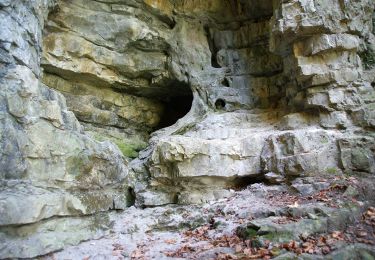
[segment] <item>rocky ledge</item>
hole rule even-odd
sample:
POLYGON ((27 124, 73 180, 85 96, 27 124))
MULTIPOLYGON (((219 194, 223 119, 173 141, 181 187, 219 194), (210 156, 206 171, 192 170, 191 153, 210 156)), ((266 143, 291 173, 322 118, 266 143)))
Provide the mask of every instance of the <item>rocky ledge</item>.
POLYGON ((351 177, 340 177, 331 175, 305 181, 306 186, 301 194, 284 185, 272 185, 254 184, 241 191, 231 191, 225 198, 196 206, 170 206, 142 209, 130 208, 121 213, 112 215, 113 226, 108 234, 97 239, 84 242, 77 246, 71 246, 61 251, 42 258, 46 260, 53 259, 215 259, 333 259, 372 259, 375 254, 375 208, 370 206, 374 203, 374 180, 351 177), (309 189, 308 184, 315 188, 309 189))
MULTIPOLYGON (((115 254, 126 250, 125 258, 145 254, 142 246, 136 251, 125 230, 133 227, 126 220, 143 216, 142 229, 131 232, 140 236, 136 243, 145 243, 145 229, 160 216, 160 221, 167 221, 169 212, 184 226, 191 219, 191 229, 209 223, 196 230, 182 231, 173 227, 167 244, 159 245, 171 250, 158 254, 155 246, 150 255, 157 257, 191 257, 210 258, 217 253, 218 258, 253 257, 276 257, 278 252, 285 257, 328 254, 334 258, 346 253, 372 255, 374 246, 364 245, 374 237, 369 235, 352 237, 350 229, 357 226, 370 235, 373 212, 372 188, 375 169, 375 5, 373 0, 313 0, 264 1, 252 0, 68 0, 0 0, 0 258, 29 258, 47 254, 90 239, 102 238, 103 247, 117 243, 115 254), (366 181, 361 199, 348 197, 348 204, 319 205, 334 198, 345 201, 346 195, 357 190, 352 186, 366 181), (235 214, 242 214, 239 200, 251 212, 260 215, 253 222, 236 219, 235 214), (208 251, 199 256, 201 249, 182 245, 179 239, 189 239, 195 236, 208 251), (232 221, 227 231, 217 231, 215 217, 232 221), (280 203, 296 203, 301 210, 298 214, 284 205, 272 204, 278 195, 280 203), (215 213, 216 207, 229 207, 235 213, 215 213), (110 240, 111 234, 119 237, 125 231, 123 243, 110 240), (333 240, 339 251, 331 252, 335 247, 318 240, 333 240), (335 219, 344 226, 328 227, 335 219), (235 220, 247 225, 234 228, 235 220), (307 233, 302 236, 294 229, 304 229, 307 233), (356 218, 338 219, 351 213, 356 218), (263 213, 263 205, 274 213, 263 213), (202 221, 197 225, 191 214, 202 221), (224 256, 214 245, 223 247, 224 256), (299 195, 283 194, 292 190, 299 195), (344 184, 334 184, 338 180, 345 180, 344 184), (262 183, 276 185, 266 188, 262 183)), ((80 249, 68 249, 60 255, 75 254, 85 257, 80 249)), ((82 243, 82 251, 94 242, 82 243)))

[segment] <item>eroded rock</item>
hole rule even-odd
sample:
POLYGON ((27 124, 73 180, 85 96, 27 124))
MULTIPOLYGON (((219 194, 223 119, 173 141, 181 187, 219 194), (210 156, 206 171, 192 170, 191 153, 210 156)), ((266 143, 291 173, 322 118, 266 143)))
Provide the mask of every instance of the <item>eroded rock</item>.
MULTIPOLYGON (((0 83, 1 87, 0 98, 0 198, 0 228, 4 242, 13 236, 2 252, 0 257, 32 257, 62 248, 68 244, 75 244, 101 233, 102 228, 94 228, 75 237, 68 231, 51 243, 47 241, 68 222, 69 228, 90 226, 89 221, 78 222, 83 215, 93 219, 100 213, 133 205, 148 207, 178 203, 183 204, 200 203, 232 196, 233 189, 264 180, 278 184, 286 182, 302 194, 310 194, 325 187, 325 182, 311 183, 310 177, 345 174, 373 174, 375 170, 374 145, 374 78, 373 74, 374 26, 374 4, 372 0, 348 1, 244 1, 202 0, 186 1, 33 0, 29 1, 0 1, 0 83), (30 246, 34 239, 41 242, 31 251, 30 246), (17 251, 16 245, 24 244, 24 249, 17 251), (22 234, 30 238, 27 243, 22 234)), ((326 226, 313 218, 308 220, 306 231, 325 230, 326 226)))

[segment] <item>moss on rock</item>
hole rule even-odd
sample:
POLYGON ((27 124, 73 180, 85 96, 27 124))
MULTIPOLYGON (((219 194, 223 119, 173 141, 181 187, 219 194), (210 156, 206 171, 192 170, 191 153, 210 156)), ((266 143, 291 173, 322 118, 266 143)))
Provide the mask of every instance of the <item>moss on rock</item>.
POLYGON ((119 149, 125 157, 132 158, 132 159, 137 157, 139 152, 147 146, 147 143, 138 139, 122 139, 111 136, 110 136, 95 132, 90 132, 90 133, 94 138, 96 140, 100 142, 107 141, 109 141, 115 144, 119 149))

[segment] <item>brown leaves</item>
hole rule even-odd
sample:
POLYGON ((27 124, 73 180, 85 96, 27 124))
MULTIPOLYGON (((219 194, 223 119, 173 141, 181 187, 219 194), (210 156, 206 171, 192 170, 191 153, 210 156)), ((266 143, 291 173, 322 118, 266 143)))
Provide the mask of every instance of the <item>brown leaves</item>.
POLYGON ((167 239, 163 241, 166 243, 169 244, 176 244, 177 240, 175 239, 167 239))
POLYGON ((147 246, 144 244, 139 244, 138 246, 137 244, 137 249, 133 251, 130 255, 131 259, 138 260, 142 260, 146 259, 145 255, 146 249, 147 251, 147 246))
POLYGON ((342 241, 347 240, 346 236, 343 232, 339 231, 333 231, 332 233, 325 235, 321 235, 317 237, 311 236, 305 237, 301 237, 302 242, 298 248, 298 243, 289 244, 288 247, 284 247, 282 248, 289 250, 287 251, 292 251, 298 254, 302 253, 315 254, 327 254, 331 252, 331 247, 338 241, 342 241))
POLYGON ((369 207, 367 211, 362 215, 362 220, 368 225, 375 227, 375 208, 373 207, 369 207))
POLYGON ((184 236, 188 238, 194 238, 198 240, 206 240, 208 239, 207 235, 209 228, 210 230, 210 225, 207 225, 203 226, 191 231, 192 230, 190 230, 184 232, 184 236))
POLYGON ((242 255, 240 251, 238 255, 238 256, 243 257, 240 259, 257 259, 261 258, 265 259, 269 259, 273 256, 271 251, 267 248, 255 248, 247 247, 242 250, 242 255))
POLYGON ((306 197, 297 195, 292 195, 286 192, 282 192, 278 194, 269 194, 267 199, 272 205, 277 206, 288 206, 292 208, 296 208, 300 206, 300 205, 309 201, 316 201, 323 202, 332 207, 337 207, 335 202, 335 198, 338 194, 343 192, 348 186, 344 184, 333 184, 328 188, 320 191, 312 195, 306 197))
POLYGON ((113 249, 113 251, 122 250, 124 250, 124 248, 121 244, 117 243, 113 244, 112 243, 113 249))
POLYGON ((133 251, 131 255, 130 254, 131 259, 144 259, 144 253, 141 249, 137 249, 133 251))
MULTIPOLYGON (((240 260, 251 259, 269 259, 287 251, 292 252, 298 255, 303 254, 325 255, 330 253, 338 247, 346 243, 360 242, 370 244, 375 244, 374 236, 375 222, 375 207, 369 207, 363 214, 361 219, 349 226, 353 228, 350 233, 348 229, 334 231, 327 234, 318 234, 297 238, 282 244, 272 243, 265 241, 263 236, 259 236, 248 240, 244 240, 235 235, 220 235, 220 229, 214 230, 216 218, 211 217, 208 224, 197 229, 184 232, 183 244, 176 250, 172 252, 166 252, 165 255, 172 257, 182 257, 191 259, 201 257, 202 252, 216 248, 216 259, 236 259, 240 260), (219 248, 225 248, 225 252, 220 252, 219 248)), ((280 192, 268 194, 267 198, 272 206, 279 206, 300 207, 302 210, 291 210, 292 213, 303 211, 306 204, 315 205, 318 207, 323 203, 315 203, 320 201, 333 208, 339 207, 352 199, 349 195, 342 195, 348 186, 348 181, 346 180, 333 180, 328 188, 315 193, 309 196, 292 195, 287 192, 280 192)), ((287 224, 293 222, 298 222, 301 218, 289 216, 281 216, 283 217, 274 218, 273 222, 280 224, 287 224)), ((234 224, 246 224, 249 220, 236 216, 235 212, 230 212, 234 224)), ((222 210, 217 209, 214 216, 220 219, 227 218, 229 213, 224 214, 222 210)), ((163 242, 170 244, 177 244, 177 240, 168 239, 163 242)), ((351 186, 357 187, 357 181, 354 179, 350 179, 351 186)), ((330 180, 321 180, 327 183, 330 180)), ((364 203, 358 205, 363 207, 364 203)))
POLYGON ((115 256, 121 257, 122 255, 122 251, 123 253, 124 248, 121 244, 117 243, 113 243, 115 244, 112 244, 113 248, 112 255, 115 256))
POLYGON ((293 195, 288 194, 290 193, 284 192, 282 192, 278 194, 272 194, 268 195, 267 200, 273 205, 280 206, 295 205, 293 206, 299 205, 299 200, 300 202, 301 197, 293 195))
POLYGON ((347 241, 351 243, 358 242, 367 244, 371 245, 375 245, 375 208, 373 207, 369 207, 362 215, 361 220, 349 226, 348 227, 346 231, 347 237, 347 241))
POLYGON ((334 231, 331 233, 331 237, 337 240, 339 240, 343 241, 345 238, 345 236, 343 232, 339 231, 334 231))
POLYGON ((300 248, 300 243, 299 243, 294 240, 293 240, 288 243, 284 243, 280 245, 281 250, 282 249, 285 249, 289 251, 295 252, 297 254, 301 254, 303 252, 301 246, 300 248))
MULTIPOLYGON (((181 247, 175 251, 172 251, 164 252, 165 255, 169 257, 183 257, 187 254, 189 254, 195 252, 199 252, 211 249, 214 247, 211 243, 207 244, 201 248, 195 248, 190 244, 194 241, 209 241, 208 232, 210 230, 211 226, 210 224, 207 225, 203 226, 193 230, 189 230, 184 232, 183 234, 185 238, 186 243, 181 247)), ((164 241, 168 244, 175 244, 177 241, 174 239, 169 239, 164 241)))
POLYGON ((238 236, 234 235, 230 236, 224 235, 222 236, 212 240, 211 242, 214 246, 219 247, 234 247, 241 244, 242 242, 242 241, 238 236))
POLYGON ((269 241, 267 241, 260 247, 256 247, 252 246, 252 240, 241 240, 238 236, 234 235, 230 236, 224 236, 220 237, 213 241, 212 240, 213 245, 216 245, 220 247, 229 247, 234 248, 235 255, 219 254, 217 259, 259 259, 257 258, 269 259, 273 256, 273 252, 269 248, 269 241))
POLYGON ((195 249, 191 246, 186 244, 177 250, 176 251, 164 252, 165 255, 169 257, 184 257, 186 253, 191 253, 195 251, 195 249))
POLYGON ((303 250, 303 251, 307 253, 312 254, 314 253, 314 250, 315 244, 311 242, 306 242, 302 244, 303 250))
POLYGON ((230 254, 222 253, 218 253, 217 256, 217 258, 215 259, 220 260, 227 260, 238 259, 238 257, 234 255, 230 254))

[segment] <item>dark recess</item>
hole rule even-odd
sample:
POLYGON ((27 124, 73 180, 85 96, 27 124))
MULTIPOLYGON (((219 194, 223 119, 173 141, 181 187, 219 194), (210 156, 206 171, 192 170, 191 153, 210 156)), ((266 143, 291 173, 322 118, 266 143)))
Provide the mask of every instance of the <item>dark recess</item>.
POLYGON ((222 99, 217 99, 215 103, 215 105, 216 109, 220 110, 225 108, 226 104, 226 102, 222 99))
POLYGON ((205 26, 204 29, 206 33, 208 43, 211 54, 211 66, 215 68, 221 68, 221 67, 217 60, 217 53, 218 51, 216 47, 215 46, 213 37, 212 32, 211 32, 209 27, 207 26, 205 26))
POLYGON ((240 177, 234 180, 232 189, 233 188, 237 190, 243 189, 247 187, 252 184, 256 183, 260 183, 265 181, 264 177, 262 174, 258 174, 260 175, 246 176, 240 177))
POLYGON ((163 102, 164 107, 164 111, 161 117, 161 119, 158 125, 155 130, 156 130, 170 126, 177 122, 180 118, 184 117, 190 110, 192 105, 193 97, 192 92, 191 94, 187 94, 182 96, 178 96, 170 97, 169 100, 163 102))
POLYGON ((135 203, 136 196, 134 191, 133 188, 129 187, 128 189, 127 204, 128 207, 133 206, 135 203))
POLYGON ((227 78, 224 78, 221 83, 222 83, 222 85, 226 87, 230 87, 230 86, 229 82, 227 78))

